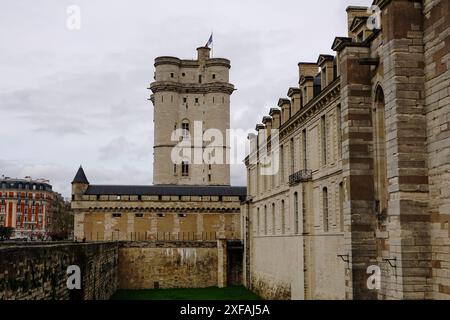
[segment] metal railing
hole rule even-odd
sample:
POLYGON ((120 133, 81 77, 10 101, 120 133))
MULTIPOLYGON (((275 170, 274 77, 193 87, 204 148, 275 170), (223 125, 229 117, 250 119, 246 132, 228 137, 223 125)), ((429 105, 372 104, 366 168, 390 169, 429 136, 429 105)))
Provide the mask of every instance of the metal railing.
POLYGON ((289 185, 295 185, 303 182, 307 182, 312 180, 312 170, 301 170, 289 176, 289 185))

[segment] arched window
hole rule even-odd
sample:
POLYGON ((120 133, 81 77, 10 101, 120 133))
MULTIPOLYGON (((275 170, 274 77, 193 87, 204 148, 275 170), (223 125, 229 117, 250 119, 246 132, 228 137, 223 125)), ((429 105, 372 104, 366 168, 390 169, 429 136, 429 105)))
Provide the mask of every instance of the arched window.
POLYGON ((261 209, 257 208, 257 233, 259 236, 260 232, 260 210, 261 209))
POLYGON ((267 218, 267 206, 264 206, 264 234, 267 235, 268 233, 267 218))
POLYGON ((276 225, 275 208, 275 203, 272 203, 272 234, 275 235, 276 233, 276 225))
POLYGON ((325 188, 323 188, 322 197, 323 195, 323 228, 324 232, 328 232, 329 230, 329 221, 328 202, 328 190, 325 186, 325 188))
POLYGON ((342 181, 339 185, 339 213, 340 231, 343 232, 344 230, 344 206, 343 208, 344 202, 344 192, 343 183, 342 181))
POLYGON ((376 208, 377 214, 386 214, 388 205, 388 194, 387 190, 388 186, 387 171, 386 142, 385 113, 385 103, 384 94, 382 88, 379 86, 376 91, 375 101, 372 116, 374 136, 373 142, 374 158, 374 188, 376 208))
POLYGON ((294 194, 294 221, 295 225, 294 226, 295 234, 299 234, 299 213, 298 198, 298 194, 296 191, 294 194))

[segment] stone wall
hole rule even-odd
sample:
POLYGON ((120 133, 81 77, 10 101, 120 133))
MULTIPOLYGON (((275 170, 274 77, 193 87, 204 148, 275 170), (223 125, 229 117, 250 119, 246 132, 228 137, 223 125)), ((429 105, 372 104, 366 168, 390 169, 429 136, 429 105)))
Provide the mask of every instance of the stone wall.
POLYGON ((220 287, 230 285, 240 285, 242 280, 242 253, 239 242, 219 241, 188 241, 116 242, 37 244, 4 244, 0 246, 0 299, 28 299, 87 300, 108 300, 117 289, 189 288, 220 287), (81 290, 67 290, 67 267, 75 264, 81 268, 81 290), (228 273, 233 276, 228 279, 228 273))
POLYGON ((433 280, 431 298, 436 299, 449 299, 450 293, 450 229, 449 225, 450 217, 450 105, 450 21, 449 17, 450 11, 450 3, 446 0, 424 0, 424 41, 426 72, 425 77, 425 105, 427 121, 427 143, 429 174, 429 193, 430 197, 429 208, 431 217, 432 273, 433 280))
POLYGON ((78 300, 109 299, 116 290, 117 286, 117 273, 118 243, 110 243, 81 244, 76 243, 63 243, 59 244, 42 244, 29 246, 6 245, 0 248, 0 299, 37 299, 78 300), (71 265, 78 265, 81 270, 81 290, 69 290, 66 285, 67 279, 67 267, 71 265))
POLYGON ((118 266, 119 284, 119 289, 142 289, 165 288, 196 288, 218 286, 218 253, 217 242, 212 241, 210 242, 131 242, 123 243, 119 250, 119 262, 118 266))

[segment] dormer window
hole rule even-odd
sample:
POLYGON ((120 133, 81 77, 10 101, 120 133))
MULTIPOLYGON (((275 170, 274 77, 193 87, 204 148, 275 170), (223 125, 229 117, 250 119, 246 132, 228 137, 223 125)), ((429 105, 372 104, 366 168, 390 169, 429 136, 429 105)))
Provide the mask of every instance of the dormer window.
POLYGON ((364 40, 364 33, 362 30, 357 36, 356 42, 357 41, 359 43, 363 42, 364 40))
POLYGON ((321 74, 321 81, 322 89, 326 87, 327 85, 327 72, 326 67, 322 67, 321 74))

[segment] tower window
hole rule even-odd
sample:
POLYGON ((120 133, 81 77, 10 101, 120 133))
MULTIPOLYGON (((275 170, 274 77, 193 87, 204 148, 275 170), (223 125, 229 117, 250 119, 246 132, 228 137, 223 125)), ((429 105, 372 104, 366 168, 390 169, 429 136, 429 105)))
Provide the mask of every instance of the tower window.
POLYGON ((185 96, 183 99, 183 103, 187 103, 187 98, 185 96))
POLYGON ((199 75, 199 82, 201 85, 202 81, 202 75, 199 75))
POLYGON ((182 77, 185 77, 185 73, 182 73, 182 77))
POLYGON ((184 138, 189 138, 189 122, 186 120, 184 120, 182 124, 182 133, 184 138))
POLYGON ((189 164, 186 162, 182 162, 182 176, 185 177, 189 176, 189 164))
POLYGON ((198 104, 199 102, 199 98, 195 98, 195 103, 198 104))
POLYGON ((208 181, 211 182, 212 181, 212 177, 211 174, 208 174, 208 181))
POLYGON ((213 74, 212 77, 212 79, 216 79, 216 74, 213 74))
POLYGON ((170 74, 171 78, 174 78, 174 73, 172 73, 170 74))
POLYGON ((173 172, 176 176, 177 170, 177 166, 178 165, 174 164, 173 168, 173 172))

